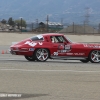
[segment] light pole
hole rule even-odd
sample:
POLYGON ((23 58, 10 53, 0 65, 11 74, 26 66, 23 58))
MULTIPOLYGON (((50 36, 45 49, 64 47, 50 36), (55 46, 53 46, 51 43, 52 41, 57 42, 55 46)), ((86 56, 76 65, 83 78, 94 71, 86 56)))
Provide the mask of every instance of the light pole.
POLYGON ((22 16, 21 18, 21 33, 22 31, 22 16))
POLYGON ((48 33, 48 28, 49 16, 47 14, 47 21, 46 19, 47 25, 47 31, 48 33))
POLYGON ((20 17, 20 28, 21 30, 20 31, 22 32, 22 17, 20 17))
POLYGON ((33 21, 32 24, 32 30, 33 32, 34 25, 33 21))

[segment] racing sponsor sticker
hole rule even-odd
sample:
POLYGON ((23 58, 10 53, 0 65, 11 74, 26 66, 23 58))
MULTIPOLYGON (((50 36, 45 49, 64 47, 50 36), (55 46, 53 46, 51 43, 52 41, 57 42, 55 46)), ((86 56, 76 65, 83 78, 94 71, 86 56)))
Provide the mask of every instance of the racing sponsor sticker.
POLYGON ((37 35, 37 37, 40 39, 44 37, 41 35, 37 35))
POLYGON ((28 41, 24 43, 27 44, 33 47, 37 45, 37 43, 28 41))
POLYGON ((79 56, 77 55, 81 56, 86 54, 85 53, 75 53, 73 54, 79 56))
POLYGON ((71 51, 71 46, 69 45, 64 45, 62 44, 58 46, 58 51, 59 53, 63 53, 71 51))
POLYGON ((68 51, 66 50, 59 50, 56 52, 60 53, 64 53, 68 51))
POLYGON ((32 48, 29 48, 29 51, 34 51, 36 49, 32 48))
POLYGON ((54 52, 53 54, 54 56, 58 56, 58 52, 54 52))
POLYGON ((64 50, 65 48, 63 44, 62 44, 58 46, 59 51, 60 50, 64 50))
POLYGON ((71 50, 71 46, 69 45, 65 45, 65 50, 71 50))
POLYGON ((83 43, 84 47, 95 48, 100 48, 100 45, 94 44, 84 44, 83 43))
POLYGON ((72 53, 65 53, 68 55, 75 55, 72 53))
POLYGON ((84 53, 65 53, 70 56, 72 55, 75 56, 82 56, 86 54, 84 53))
POLYGON ((39 42, 39 45, 43 45, 43 43, 41 42, 39 42))

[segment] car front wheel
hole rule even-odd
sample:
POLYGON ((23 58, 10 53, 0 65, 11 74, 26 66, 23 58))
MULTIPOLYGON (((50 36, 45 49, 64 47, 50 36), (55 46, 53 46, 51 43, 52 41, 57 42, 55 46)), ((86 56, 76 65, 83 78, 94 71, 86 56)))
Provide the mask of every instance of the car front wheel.
POLYGON ((92 63, 99 63, 100 61, 100 51, 98 50, 94 50, 90 53, 89 58, 92 63))
POLYGON ((47 60, 49 56, 49 51, 46 49, 37 49, 35 52, 35 57, 37 61, 39 61, 43 62, 47 60))

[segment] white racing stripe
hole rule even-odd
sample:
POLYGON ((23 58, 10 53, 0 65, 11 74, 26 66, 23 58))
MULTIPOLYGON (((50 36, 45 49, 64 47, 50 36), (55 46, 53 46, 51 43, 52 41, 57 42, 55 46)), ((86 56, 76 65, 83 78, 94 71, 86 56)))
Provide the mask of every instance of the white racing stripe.
POLYGON ((69 72, 82 73, 100 73, 100 71, 84 71, 72 70, 33 70, 21 69, 0 69, 0 71, 16 71, 29 72, 69 72))

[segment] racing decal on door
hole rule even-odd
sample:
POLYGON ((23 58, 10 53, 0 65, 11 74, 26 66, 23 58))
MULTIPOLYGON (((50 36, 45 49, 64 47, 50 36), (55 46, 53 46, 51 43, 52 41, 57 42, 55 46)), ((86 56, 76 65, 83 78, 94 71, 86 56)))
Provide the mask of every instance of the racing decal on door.
POLYGON ((67 55, 65 54, 71 51, 71 46, 69 45, 60 44, 58 47, 58 50, 54 52, 53 53, 54 56, 65 55, 67 55))
POLYGON ((71 46, 69 45, 64 45, 62 44, 58 46, 58 51, 56 52, 63 53, 70 52, 71 50, 71 46))
POLYGON ((64 50, 65 48, 66 47, 62 44, 58 46, 58 50, 64 50))
POLYGON ((65 45, 65 50, 71 50, 71 46, 69 45, 65 45))

